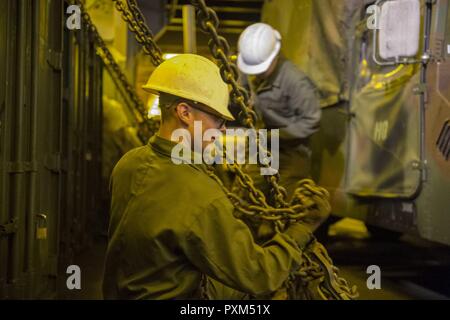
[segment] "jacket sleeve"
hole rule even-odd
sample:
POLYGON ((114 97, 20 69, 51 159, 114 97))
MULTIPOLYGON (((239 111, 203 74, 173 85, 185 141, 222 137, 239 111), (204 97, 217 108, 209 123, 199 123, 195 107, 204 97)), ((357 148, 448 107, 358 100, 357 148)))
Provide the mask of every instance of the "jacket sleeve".
POLYGON ((290 70, 286 76, 286 88, 289 99, 290 107, 294 109, 295 113, 294 121, 287 126, 280 129, 280 139, 284 140, 305 139, 318 130, 321 117, 321 109, 314 84, 304 75, 296 70, 290 70))
POLYGON ((216 200, 196 215, 187 235, 183 250, 189 260, 204 273, 213 278, 234 289, 254 295, 266 294, 278 290, 291 272, 298 267, 301 261, 301 251, 293 239, 287 235, 278 233, 262 247, 256 244, 250 231, 246 224, 233 216, 233 207, 227 198, 221 198, 216 200))

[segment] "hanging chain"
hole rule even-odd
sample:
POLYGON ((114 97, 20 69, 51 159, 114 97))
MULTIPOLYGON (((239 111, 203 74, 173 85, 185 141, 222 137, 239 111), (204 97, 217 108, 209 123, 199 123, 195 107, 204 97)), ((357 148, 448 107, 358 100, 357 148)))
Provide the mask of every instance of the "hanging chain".
POLYGON ((118 0, 111 0, 114 2, 117 9, 121 14, 124 21, 126 22, 129 29, 135 36, 136 41, 142 46, 145 53, 151 57, 152 63, 156 66, 163 62, 162 54, 161 50, 155 42, 154 42, 152 33, 148 27, 146 22, 144 16, 138 7, 135 0, 127 0, 127 6, 122 1, 118 0))
MULTIPOLYGON (((239 116, 247 127, 255 129, 255 124, 257 120, 257 116, 250 103, 249 95, 246 89, 238 84, 239 73, 235 64, 231 62, 230 55, 230 47, 226 39, 218 34, 219 20, 215 11, 211 8, 207 7, 204 0, 191 0, 191 4, 197 9, 197 15, 199 22, 199 27, 201 31, 209 35, 211 39, 209 40, 208 45, 211 53, 218 63, 223 81, 231 87, 231 91, 230 95, 234 103, 239 106, 240 110, 239 116)), ((265 177, 271 188, 276 207, 288 207, 289 203, 285 200, 287 196, 285 188, 279 185, 279 173, 265 177)), ((246 187, 251 188, 247 180, 242 180, 246 187)), ((264 151, 270 158, 270 152, 264 151)), ((268 164, 261 166, 268 167, 268 164)), ((235 167, 236 170, 241 170, 235 167)))
POLYGON ((211 38, 208 43, 212 55, 218 63, 222 78, 227 84, 231 86, 231 99, 241 108, 240 117, 246 126, 254 129, 257 120, 257 116, 250 106, 249 94, 245 88, 239 85, 238 81, 239 73, 235 64, 231 62, 229 57, 230 53, 230 47, 227 40, 222 36, 219 35, 217 30, 219 25, 219 20, 214 10, 206 6, 205 2, 201 0, 191 0, 191 4, 197 9, 197 18, 198 16, 200 30, 209 35, 211 38))
POLYGON ((97 53, 101 58, 104 64, 112 74, 119 82, 122 87, 125 91, 126 95, 131 101, 135 107, 138 114, 134 113, 137 118, 139 127, 138 130, 139 139, 144 143, 146 143, 149 137, 156 131, 158 126, 155 121, 148 119, 147 111, 143 103, 139 98, 114 58, 92 21, 89 15, 86 11, 83 4, 80 0, 75 0, 76 4, 79 6, 82 13, 82 17, 83 21, 94 40, 98 49, 97 53))

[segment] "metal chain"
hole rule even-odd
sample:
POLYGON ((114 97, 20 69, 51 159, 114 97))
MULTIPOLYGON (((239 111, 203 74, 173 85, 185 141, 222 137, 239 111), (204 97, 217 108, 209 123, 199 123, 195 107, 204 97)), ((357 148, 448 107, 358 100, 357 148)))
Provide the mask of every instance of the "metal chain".
POLYGON ((83 4, 80 0, 75 0, 75 2, 79 7, 81 11, 83 21, 94 40, 98 49, 98 54, 101 58, 104 64, 112 74, 119 82, 126 94, 133 104, 138 114, 134 113, 137 118, 138 126, 138 133, 140 140, 144 143, 146 143, 150 136, 156 131, 158 126, 155 121, 148 119, 147 112, 143 102, 140 100, 135 91, 127 79, 100 35, 96 27, 93 23, 89 15, 86 11, 83 4))
POLYGON ((290 292, 291 297, 303 297, 309 284, 315 281, 319 280, 320 285, 315 288, 315 298, 320 298, 326 300, 349 300, 356 299, 359 295, 356 286, 350 286, 345 279, 338 276, 339 269, 333 265, 333 261, 329 256, 325 248, 315 239, 303 252, 303 259, 302 264, 298 271, 291 274, 285 284, 290 292))
POLYGON ((145 53, 151 57, 152 63, 156 66, 163 62, 162 51, 154 41, 152 32, 148 27, 145 20, 144 16, 140 10, 135 0, 127 0, 127 6, 120 0, 111 0, 114 2, 117 9, 121 14, 124 21, 126 22, 129 29, 135 36, 136 41, 141 44, 145 53))
POLYGON ((191 0, 191 4, 197 9, 197 18, 198 16, 200 30, 209 35, 211 38, 208 43, 212 55, 217 61, 219 65, 221 75, 224 81, 231 86, 231 99, 241 108, 240 115, 245 125, 251 128, 255 128, 255 124, 257 120, 257 116, 250 106, 249 94, 245 88, 239 85, 238 81, 239 73, 235 64, 231 62, 229 57, 230 53, 230 47, 227 40, 222 36, 219 35, 217 30, 219 25, 219 21, 217 15, 214 10, 206 6, 205 2, 202 0, 191 0))
MULTIPOLYGON (((205 0, 191 0, 191 4, 197 9, 197 14, 200 30, 209 35, 211 39, 209 40, 208 45, 212 55, 216 60, 219 66, 222 78, 231 88, 231 97, 233 101, 241 110, 239 116, 249 128, 255 129, 255 124, 257 120, 257 116, 250 103, 249 95, 246 89, 238 84, 239 73, 237 68, 230 58, 230 47, 226 39, 218 34, 219 20, 214 10, 206 6, 205 0)), ((287 195, 285 188, 279 185, 279 173, 265 177, 271 188, 276 207, 288 207, 289 203, 285 200, 287 195)), ((243 181, 247 187, 251 188, 247 181, 243 181)), ((263 151, 270 157, 270 153, 266 150, 263 151)), ((262 146, 259 143, 260 151, 262 146)), ((268 167, 268 164, 261 166, 268 167)))
MULTIPOLYGON (((250 204, 237 195, 228 190, 223 183, 220 178, 216 175, 212 166, 207 166, 207 172, 221 187, 233 204, 237 211, 247 218, 256 219, 275 222, 280 221, 288 222, 301 220, 310 214, 310 210, 314 210, 315 203, 310 200, 312 195, 316 195, 327 198, 329 195, 326 189, 316 186, 314 182, 309 179, 305 179, 300 182, 296 192, 297 197, 289 207, 276 208, 268 205, 262 197, 260 189, 255 188, 253 184, 249 183, 250 191, 250 196, 254 203, 263 203, 261 204, 250 204)), ((237 173, 242 184, 251 179, 246 173, 239 171, 237 173)))

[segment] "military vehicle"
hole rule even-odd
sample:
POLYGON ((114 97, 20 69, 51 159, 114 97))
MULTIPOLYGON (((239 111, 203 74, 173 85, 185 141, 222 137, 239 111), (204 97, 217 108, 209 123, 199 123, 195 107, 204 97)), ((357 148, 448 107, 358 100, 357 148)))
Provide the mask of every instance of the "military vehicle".
POLYGON ((450 4, 448 0, 425 1, 413 0, 373 1, 267 1, 263 7, 262 20, 279 29, 283 37, 283 52, 307 74, 318 87, 323 109, 323 117, 320 131, 313 139, 313 178, 332 193, 333 214, 337 217, 350 217, 365 221, 373 232, 386 230, 383 235, 409 233, 443 244, 450 245, 450 4))

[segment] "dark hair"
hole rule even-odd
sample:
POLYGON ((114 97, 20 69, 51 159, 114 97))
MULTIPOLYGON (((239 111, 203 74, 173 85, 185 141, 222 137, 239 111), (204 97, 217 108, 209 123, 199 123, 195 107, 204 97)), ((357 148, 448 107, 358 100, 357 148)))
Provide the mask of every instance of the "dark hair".
POLYGON ((159 106, 161 110, 170 108, 178 100, 180 100, 180 97, 179 97, 169 94, 161 92, 159 96, 159 106))
POLYGON ((194 111, 198 110, 218 118, 222 118, 220 114, 217 114, 212 110, 205 105, 201 103, 188 99, 169 94, 165 93, 160 93, 159 100, 158 104, 161 111, 161 121, 164 122, 164 120, 174 116, 174 108, 179 104, 183 102, 192 107, 194 111))
POLYGON ((161 92, 159 96, 159 102, 158 104, 161 111, 161 120, 163 121, 168 118, 173 116, 172 112, 175 105, 182 101, 183 101, 183 99, 177 96, 161 92))

